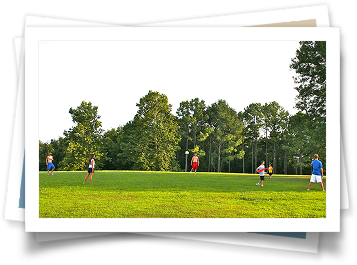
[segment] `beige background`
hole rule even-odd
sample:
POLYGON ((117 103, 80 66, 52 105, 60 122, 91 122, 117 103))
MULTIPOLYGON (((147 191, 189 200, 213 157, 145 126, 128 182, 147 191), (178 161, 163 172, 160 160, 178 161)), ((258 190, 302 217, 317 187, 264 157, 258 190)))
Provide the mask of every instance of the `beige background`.
POLYGON ((288 22, 278 23, 266 24, 262 25, 248 26, 251 27, 315 27, 317 26, 316 21, 316 19, 312 19, 308 20, 294 21, 288 22))

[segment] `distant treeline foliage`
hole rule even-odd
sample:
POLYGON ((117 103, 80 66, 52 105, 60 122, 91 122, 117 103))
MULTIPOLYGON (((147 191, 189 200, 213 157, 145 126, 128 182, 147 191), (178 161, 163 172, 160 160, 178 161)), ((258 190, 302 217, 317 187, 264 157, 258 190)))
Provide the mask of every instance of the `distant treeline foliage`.
POLYGON ((208 107, 204 100, 198 98, 182 101, 174 116, 172 112, 172 107, 166 95, 151 90, 139 100, 137 114, 126 125, 104 131, 98 113, 98 107, 84 101, 76 108, 70 108, 69 112, 74 123, 73 127, 64 132, 64 136, 46 143, 39 141, 39 170, 46 170, 45 158, 52 151, 56 170, 83 170, 87 168, 87 161, 91 153, 96 154, 96 169, 107 170, 130 170, 185 171, 187 158, 187 169, 190 170, 190 159, 194 152, 198 154, 200 161, 199 171, 254 173, 261 160, 265 160, 267 165, 271 163, 276 174, 311 174, 311 162, 315 153, 319 154, 326 171, 325 161, 326 153, 326 42, 300 42, 300 46, 289 67, 296 72, 294 79, 298 93, 295 107, 299 110, 295 115, 291 115, 275 101, 268 103, 252 103, 238 113, 222 98, 208 107), (186 158, 185 151, 190 151, 186 158))

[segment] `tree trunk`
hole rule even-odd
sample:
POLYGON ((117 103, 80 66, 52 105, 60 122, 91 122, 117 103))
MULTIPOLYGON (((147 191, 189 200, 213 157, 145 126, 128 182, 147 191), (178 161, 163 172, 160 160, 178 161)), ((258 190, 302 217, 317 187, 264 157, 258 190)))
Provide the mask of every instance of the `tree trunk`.
POLYGON ((266 145, 266 162, 265 160, 266 165, 269 165, 268 158, 267 145, 267 128, 266 131, 266 139, 265 137, 266 141, 265 139, 266 145))
POLYGON ((285 148, 284 161, 284 175, 287 175, 287 151, 285 148))
POLYGON ((274 147, 273 162, 273 173, 276 174, 276 142, 274 142, 274 147))
POLYGON ((221 159, 220 155, 221 147, 221 140, 219 140, 218 149, 218 160, 217 167, 218 165, 217 172, 220 172, 221 168, 220 166, 221 164, 221 159))
POLYGON ((210 141, 209 154, 208 168, 208 172, 210 172, 211 162, 211 158, 212 144, 212 139, 211 138, 212 138, 210 134, 209 138, 210 136, 210 141))
POLYGON ((300 166, 300 175, 302 175, 302 152, 300 152, 299 160, 300 166))
POLYGON ((253 153, 253 139, 251 145, 252 143, 252 174, 254 174, 254 168, 253 170, 254 166, 253 153))
POLYGON ((205 150, 204 147, 205 140, 203 140, 202 143, 202 150, 205 150))
POLYGON ((196 128, 194 131, 194 150, 196 146, 196 128))
POLYGON ((257 164, 258 162, 258 142, 256 138, 255 140, 255 168, 259 167, 258 166, 257 164))
MULTIPOLYGON (((244 168, 245 160, 244 162, 245 157, 245 153, 244 153, 242 161, 243 161, 243 173, 245 173, 245 166, 244 168)), ((244 136, 243 139, 243 148, 242 146, 243 149, 243 153, 244 151, 244 136)))
POLYGON ((188 151, 188 144, 189 132, 189 128, 187 125, 187 133, 186 137, 187 135, 186 142, 186 150, 184 151, 188 151))

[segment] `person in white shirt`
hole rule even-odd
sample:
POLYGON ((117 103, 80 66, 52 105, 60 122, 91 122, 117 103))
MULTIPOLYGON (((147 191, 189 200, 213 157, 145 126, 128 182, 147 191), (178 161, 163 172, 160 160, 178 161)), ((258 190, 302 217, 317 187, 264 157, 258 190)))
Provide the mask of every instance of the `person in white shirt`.
POLYGON ((95 155, 93 154, 92 153, 88 161, 89 166, 88 167, 88 172, 84 180, 83 184, 85 184, 86 181, 89 176, 90 176, 90 185, 92 181, 93 172, 94 174, 95 164, 95 155))
POLYGON ((261 161, 261 165, 255 170, 260 174, 260 181, 255 185, 260 185, 260 183, 262 187, 263 186, 264 178, 264 172, 265 174, 264 170, 266 169, 264 165, 265 165, 265 161, 261 161))

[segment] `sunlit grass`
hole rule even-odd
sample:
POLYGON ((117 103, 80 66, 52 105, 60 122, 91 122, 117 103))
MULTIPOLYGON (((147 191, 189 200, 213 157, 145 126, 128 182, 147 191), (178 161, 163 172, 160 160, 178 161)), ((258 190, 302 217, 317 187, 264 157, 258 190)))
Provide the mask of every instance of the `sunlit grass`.
POLYGON ((40 206, 39 217, 44 218, 326 218, 326 193, 321 191, 319 184, 314 184, 310 191, 306 191, 311 176, 292 176, 274 175, 272 180, 265 176, 264 187, 254 185, 259 181, 259 175, 247 174, 211 173, 200 172, 196 174, 169 172, 111 171, 98 171, 94 173, 92 184, 82 184, 87 172, 62 172, 58 171, 48 177, 47 172, 40 172, 40 206))

